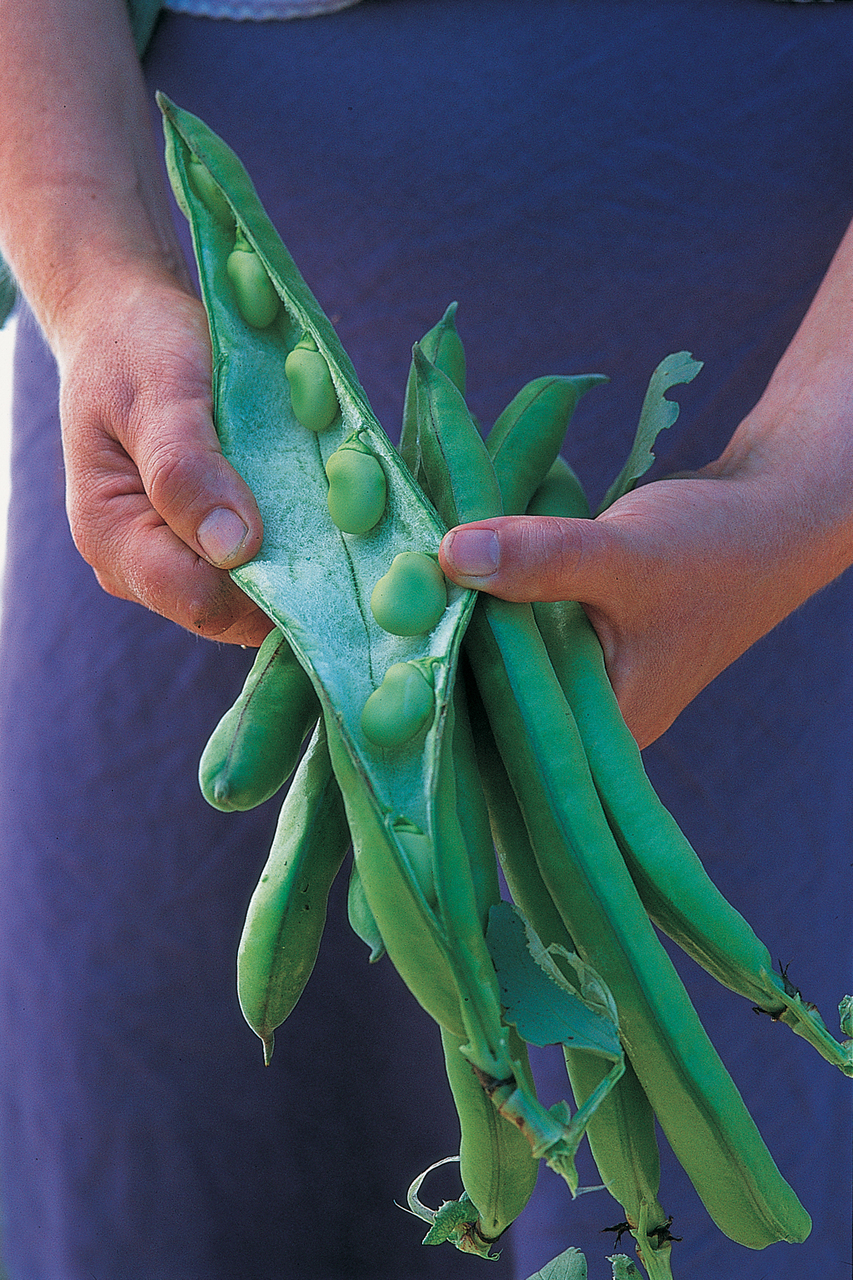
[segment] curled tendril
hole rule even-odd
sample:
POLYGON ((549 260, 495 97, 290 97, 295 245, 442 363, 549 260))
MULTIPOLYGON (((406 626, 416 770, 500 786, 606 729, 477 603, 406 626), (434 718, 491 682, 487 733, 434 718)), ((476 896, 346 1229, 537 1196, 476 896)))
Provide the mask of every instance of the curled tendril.
POLYGON ((430 1228, 422 1243, 434 1245, 449 1241, 460 1250, 491 1260, 496 1260, 501 1254, 491 1252, 492 1241, 485 1238, 478 1229, 479 1215, 477 1208, 465 1192, 457 1201, 444 1201, 436 1211, 425 1204, 419 1198, 420 1188, 428 1175, 436 1169, 449 1163, 459 1163, 459 1156, 450 1156, 432 1164, 411 1183, 407 1193, 407 1204, 402 1208, 430 1224, 430 1228))

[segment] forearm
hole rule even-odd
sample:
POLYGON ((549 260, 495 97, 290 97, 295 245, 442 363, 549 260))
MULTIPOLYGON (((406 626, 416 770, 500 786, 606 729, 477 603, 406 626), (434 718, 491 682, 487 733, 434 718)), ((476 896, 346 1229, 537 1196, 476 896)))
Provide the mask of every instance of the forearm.
POLYGON ((228 570, 252 557, 261 545, 262 522, 251 492, 222 457, 211 416, 210 342, 205 312, 193 290, 174 231, 162 165, 124 0, 53 0, 0 0, 0 101, 0 245, 57 358, 69 522, 74 541, 106 590, 124 599, 135 600, 197 633, 236 643, 260 643, 270 623, 230 579, 228 570))
POLYGON ((0 127, 0 246, 57 355, 88 308, 108 305, 114 282, 185 276, 175 239, 141 75, 123 0, 80 0, 72 7, 64 0, 35 0, 24 6, 16 0, 0 0, 0 99, 4 104, 0 127))
POLYGON ((838 576, 853 563, 853 228, 851 224, 805 317, 775 371, 761 400, 738 428, 720 459, 702 471, 706 476, 736 478, 756 485, 770 499, 782 522, 798 535, 803 549, 800 590, 804 597, 838 576))

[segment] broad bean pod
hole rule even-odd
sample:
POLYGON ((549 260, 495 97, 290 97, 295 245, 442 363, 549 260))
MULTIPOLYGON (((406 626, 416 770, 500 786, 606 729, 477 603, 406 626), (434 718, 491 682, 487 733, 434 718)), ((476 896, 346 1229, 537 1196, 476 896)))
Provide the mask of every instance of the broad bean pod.
POLYGON ((635 1070, 672 1147, 720 1230, 746 1246, 759 1249, 778 1240, 804 1240, 810 1229, 810 1219, 776 1167, 735 1086, 707 1036, 671 961, 654 933, 598 801, 580 739, 529 607, 487 598, 473 620, 467 649, 493 732, 522 811, 542 877, 581 956, 599 972, 617 1001, 622 1039, 635 1070))
POLYGON ((467 849, 459 827, 449 747, 443 743, 461 640, 474 603, 474 593, 451 587, 443 616, 426 636, 396 637, 379 628, 369 611, 369 595, 379 575, 400 551, 436 548, 445 528, 377 423, 340 342, 269 221, 239 160, 203 123, 160 96, 167 146, 167 165, 179 205, 189 219, 214 354, 214 416, 223 452, 255 493, 266 532, 260 555, 231 575, 284 632, 311 678, 321 702, 332 764, 344 798, 359 873, 369 905, 389 955, 413 994, 439 1023, 466 1040, 474 1064, 499 1086, 501 1108, 524 1124, 535 1152, 559 1164, 566 1126, 530 1096, 508 1053, 493 969, 478 916, 467 849), (196 197, 186 172, 191 153, 203 161, 230 204, 238 226, 263 263, 288 314, 288 325, 259 330, 244 323, 222 278, 230 247, 221 225, 196 197), (392 762, 365 737, 360 722, 362 708, 392 662, 429 660, 434 673, 435 709, 424 739, 395 751, 392 762), (324 463, 329 454, 357 430, 380 459, 389 485, 387 518, 354 546, 327 515, 324 463), (341 413, 328 431, 307 434, 295 416, 282 359, 291 333, 309 333, 328 366, 341 413), (403 818, 436 842, 438 915, 430 908, 413 875, 394 827, 403 818))
MULTIPOLYGON (((538 1162, 533 1157, 529 1142, 519 1128, 501 1115, 490 1101, 463 1050, 462 1041, 443 1028, 441 1034, 446 1071, 460 1125, 460 1170, 463 1187, 476 1212, 462 1226, 453 1242, 464 1251, 492 1257, 491 1248, 527 1205, 537 1180, 538 1162)), ((509 1052, 517 1059, 526 1058, 526 1048, 516 1034, 510 1030, 509 1052)), ((532 1075, 528 1080, 528 1088, 533 1089, 532 1075)))
POLYGON ((199 766, 199 780, 202 793, 211 805, 224 811, 248 810, 266 801, 281 788, 296 768, 303 743, 320 716, 320 703, 309 678, 297 660, 285 637, 275 627, 262 643, 235 704, 221 718, 204 749, 199 766))
MULTIPOLYGON (((660 1163, 654 1112, 627 1060, 624 1071, 600 1097, 587 1122, 586 1135, 603 1184, 623 1209, 638 1252, 652 1280, 671 1280, 669 1225, 671 1221, 659 1203, 660 1163)), ((570 952, 576 949, 538 868, 520 808, 477 693, 474 689, 469 697, 480 776, 484 785, 494 841, 511 896, 546 947, 555 944, 570 952)), ((564 1045, 563 1053, 577 1108, 583 1108, 601 1091, 611 1064, 589 1052, 564 1045)))
MULTIPOLYGON (((446 1068, 460 1123, 460 1169, 465 1194, 456 1204, 445 1204, 437 1214, 421 1214, 433 1223, 424 1243, 431 1244, 449 1240, 462 1250, 489 1257, 491 1244, 525 1207, 536 1181, 537 1163, 533 1158, 529 1137, 515 1123, 503 1117, 487 1095, 467 1055, 465 1041, 441 1027, 446 1068)), ((474 742, 462 688, 456 685, 453 765, 460 825, 469 857, 474 903, 484 931, 491 908, 500 900, 500 889, 491 840, 489 817, 474 751, 474 742)), ((529 1095, 536 1096, 526 1046, 511 1026, 507 1028, 507 1048, 515 1069, 522 1077, 529 1095)))
MULTIPOLYGON (((466 389, 466 359, 463 345, 457 332, 455 318, 458 304, 453 302, 447 308, 441 319, 420 339, 419 348, 430 362, 450 379, 464 397, 466 389)), ((413 476, 421 480, 420 450, 418 440, 418 383, 413 360, 407 380, 399 448, 401 456, 413 476)))
POLYGON ((503 512, 500 487, 487 448, 467 407, 464 397, 452 380, 433 364, 416 343, 413 352, 413 368, 417 391, 418 441, 425 486, 441 517, 450 526, 485 519, 503 512))
POLYGON ((374 963, 386 955, 385 946, 366 898, 357 866, 353 860, 348 883, 347 904, 348 921, 353 931, 369 949, 369 962, 374 963))
MULTIPOLYGON (((805 1002, 784 974, 775 972, 769 950, 713 882, 676 820, 661 802, 646 773, 638 747, 624 721, 606 671, 601 645, 582 607, 574 601, 534 603, 533 612, 563 692, 575 718, 597 792, 610 825, 647 913, 659 928, 717 980, 808 1040, 826 1060, 853 1076, 853 1040, 841 1045, 829 1032, 813 1005, 805 1002)), ((584 519, 590 511, 578 479, 571 472, 535 496, 528 513, 584 519)))
POLYGON ((266 864, 250 902, 238 949, 237 982, 239 1000, 245 1019, 263 1042, 265 1063, 272 1058, 275 1030, 287 1019, 302 993, 316 962, 325 923, 328 894, 349 848, 350 836, 339 788, 332 771, 323 726, 319 723, 284 800, 266 864))
POLYGON ((271 618, 288 640, 311 679, 320 702, 334 768, 346 802, 359 870, 371 910, 393 963, 438 1020, 464 1036, 457 986, 448 959, 449 945, 410 872, 404 851, 394 836, 394 823, 402 817, 425 832, 433 833, 433 788, 460 643, 474 602, 474 594, 449 585, 446 609, 427 635, 397 637, 379 627, 368 608, 372 589, 400 552, 436 550, 445 529, 373 415, 347 354, 270 222, 238 157, 206 125, 162 96, 167 164, 177 201, 189 221, 213 348, 214 417, 223 453, 255 493, 264 523, 264 541, 258 556, 232 573, 234 580, 271 618), (385 750, 372 744, 361 729, 361 710, 392 664, 416 660, 435 662, 434 712, 424 736, 396 750, 390 763, 385 750), (262 262, 289 320, 262 330, 247 325, 235 305, 225 270, 233 236, 198 198, 186 172, 192 155, 205 165, 229 204, 236 225, 262 262), (356 433, 381 463, 387 484, 387 511, 379 526, 355 540, 336 527, 326 506, 328 456, 356 433), (306 431, 296 416, 283 363, 301 334, 309 334, 328 367, 339 409, 335 422, 321 433, 306 431))
POLYGON ((553 463, 535 490, 526 510, 531 515, 557 516, 577 518, 591 518, 591 508, 579 478, 573 469, 563 457, 558 456, 553 463))
POLYGON ((579 400, 592 388, 608 381, 605 375, 542 376, 525 385, 496 420, 486 439, 486 446, 493 463, 501 491, 504 514, 524 514, 532 496, 554 463, 579 400))
MULTIPOLYGON (((522 811, 542 877, 580 954, 602 976, 616 999, 624 1044, 671 1145, 719 1228, 748 1247, 761 1248, 779 1239, 803 1240, 811 1228, 809 1217, 777 1169, 734 1084, 711 1043, 666 952, 655 935, 600 806, 574 719, 562 692, 530 608, 483 595, 466 634, 466 648, 486 712, 522 811)), ((434 501, 451 506, 460 486, 473 509, 482 502, 485 517, 501 513, 488 481, 477 494, 478 474, 465 467, 465 480, 454 483, 454 474, 470 456, 463 415, 455 413, 446 446, 433 452, 433 474, 428 476, 434 501)), ((416 360, 416 369, 430 374, 426 362, 416 360)))

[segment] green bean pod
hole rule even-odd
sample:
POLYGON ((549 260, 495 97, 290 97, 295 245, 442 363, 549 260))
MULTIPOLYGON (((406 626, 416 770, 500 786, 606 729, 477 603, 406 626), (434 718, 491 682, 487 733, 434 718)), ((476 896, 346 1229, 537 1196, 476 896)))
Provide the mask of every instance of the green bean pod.
POLYGON ((274 1032, 292 1012, 314 968, 323 933, 329 892, 349 848, 350 837, 339 787, 332 771, 323 727, 319 724, 283 803, 269 856, 250 902, 238 950, 237 975, 238 996, 245 1019, 263 1042, 265 1062, 270 1063, 274 1045, 274 1032))
POLYGON ((466 646, 490 723, 522 811, 542 877, 580 954, 601 976, 616 999, 623 1042, 640 1081, 672 1147, 714 1220, 725 1233, 746 1246, 759 1249, 777 1240, 802 1241, 811 1229, 809 1217, 776 1167, 735 1086, 709 1040, 669 958, 654 933, 598 801, 577 730, 528 607, 485 597, 473 621, 466 646))
POLYGON ((609 380, 603 375, 592 374, 561 377, 549 376, 538 378, 527 384, 514 398, 498 418, 486 439, 486 446, 493 463, 500 487, 505 514, 523 514, 533 494, 557 458, 569 423, 580 399, 591 388, 609 380))
MULTIPOLYGON (((443 1028, 441 1033, 446 1071, 460 1125, 460 1171, 463 1186, 476 1211, 466 1229, 466 1234, 473 1238, 471 1252, 479 1252, 478 1243, 489 1257, 491 1247, 525 1208, 535 1187, 539 1163, 533 1158, 529 1142, 518 1128, 500 1115, 485 1093, 467 1058, 462 1054, 463 1042, 443 1028)), ((516 1033, 511 1032, 510 1053, 526 1060, 526 1049, 516 1033)), ((528 1087, 534 1088, 531 1076, 528 1087)))
POLYGON ((385 953, 385 947, 367 900, 356 864, 352 863, 348 885, 347 904, 348 921, 353 931, 369 949, 369 963, 376 963, 385 953))
MULTIPOLYGON (((419 346, 426 358, 442 372, 448 376, 464 397, 466 389, 466 362, 464 349, 456 328, 455 319, 457 303, 453 302, 449 305, 441 319, 420 341, 419 346)), ((399 448, 401 456, 414 477, 420 478, 420 452, 418 440, 417 382, 413 362, 407 380, 399 448)))
POLYGON ((299 663, 285 637, 275 627, 261 645, 240 694, 234 704, 224 715, 210 737, 200 760, 199 780, 202 793, 211 805, 223 811, 248 810, 264 802, 277 792, 295 770, 304 741, 320 716, 320 704, 309 677, 299 663))
MULTIPOLYGON (((573 712, 595 786, 609 823, 647 913, 658 927, 722 984, 746 998, 810 1042, 823 1057, 849 1075, 853 1075, 853 1044, 836 1042, 813 1006, 805 1002, 783 974, 774 972, 770 953, 744 918, 727 900, 708 875, 680 826, 659 799, 647 775, 636 742, 626 726, 607 675, 600 643, 582 607, 573 601, 534 604, 533 612, 561 687, 573 712)), ((539 493, 528 509, 533 514, 583 517, 589 513, 582 490, 572 473, 561 477, 559 486, 539 493)))

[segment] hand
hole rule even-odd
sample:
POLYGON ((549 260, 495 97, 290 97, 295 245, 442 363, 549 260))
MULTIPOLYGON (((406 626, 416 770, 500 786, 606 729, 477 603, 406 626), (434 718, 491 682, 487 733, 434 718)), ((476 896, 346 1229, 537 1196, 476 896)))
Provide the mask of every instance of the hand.
POLYGON ((121 598, 136 601, 200 635, 227 642, 258 645, 272 624, 233 582, 226 571, 252 558, 262 540, 261 518, 250 490, 221 455, 211 416, 210 349, 206 319, 200 302, 176 280, 135 278, 126 274, 106 285, 76 313, 71 332, 64 333, 60 353, 62 431, 66 465, 68 514, 75 543, 105 590, 121 598))
POLYGON ((730 470, 719 463, 694 476, 651 483, 623 497, 595 520, 569 520, 546 517, 509 517, 483 521, 451 531, 443 541, 439 557, 445 573, 457 582, 514 601, 573 599, 581 601, 602 643, 608 673, 627 723, 642 748, 665 731, 684 707, 721 671, 814 591, 816 522, 788 490, 782 476, 753 459, 730 470))

